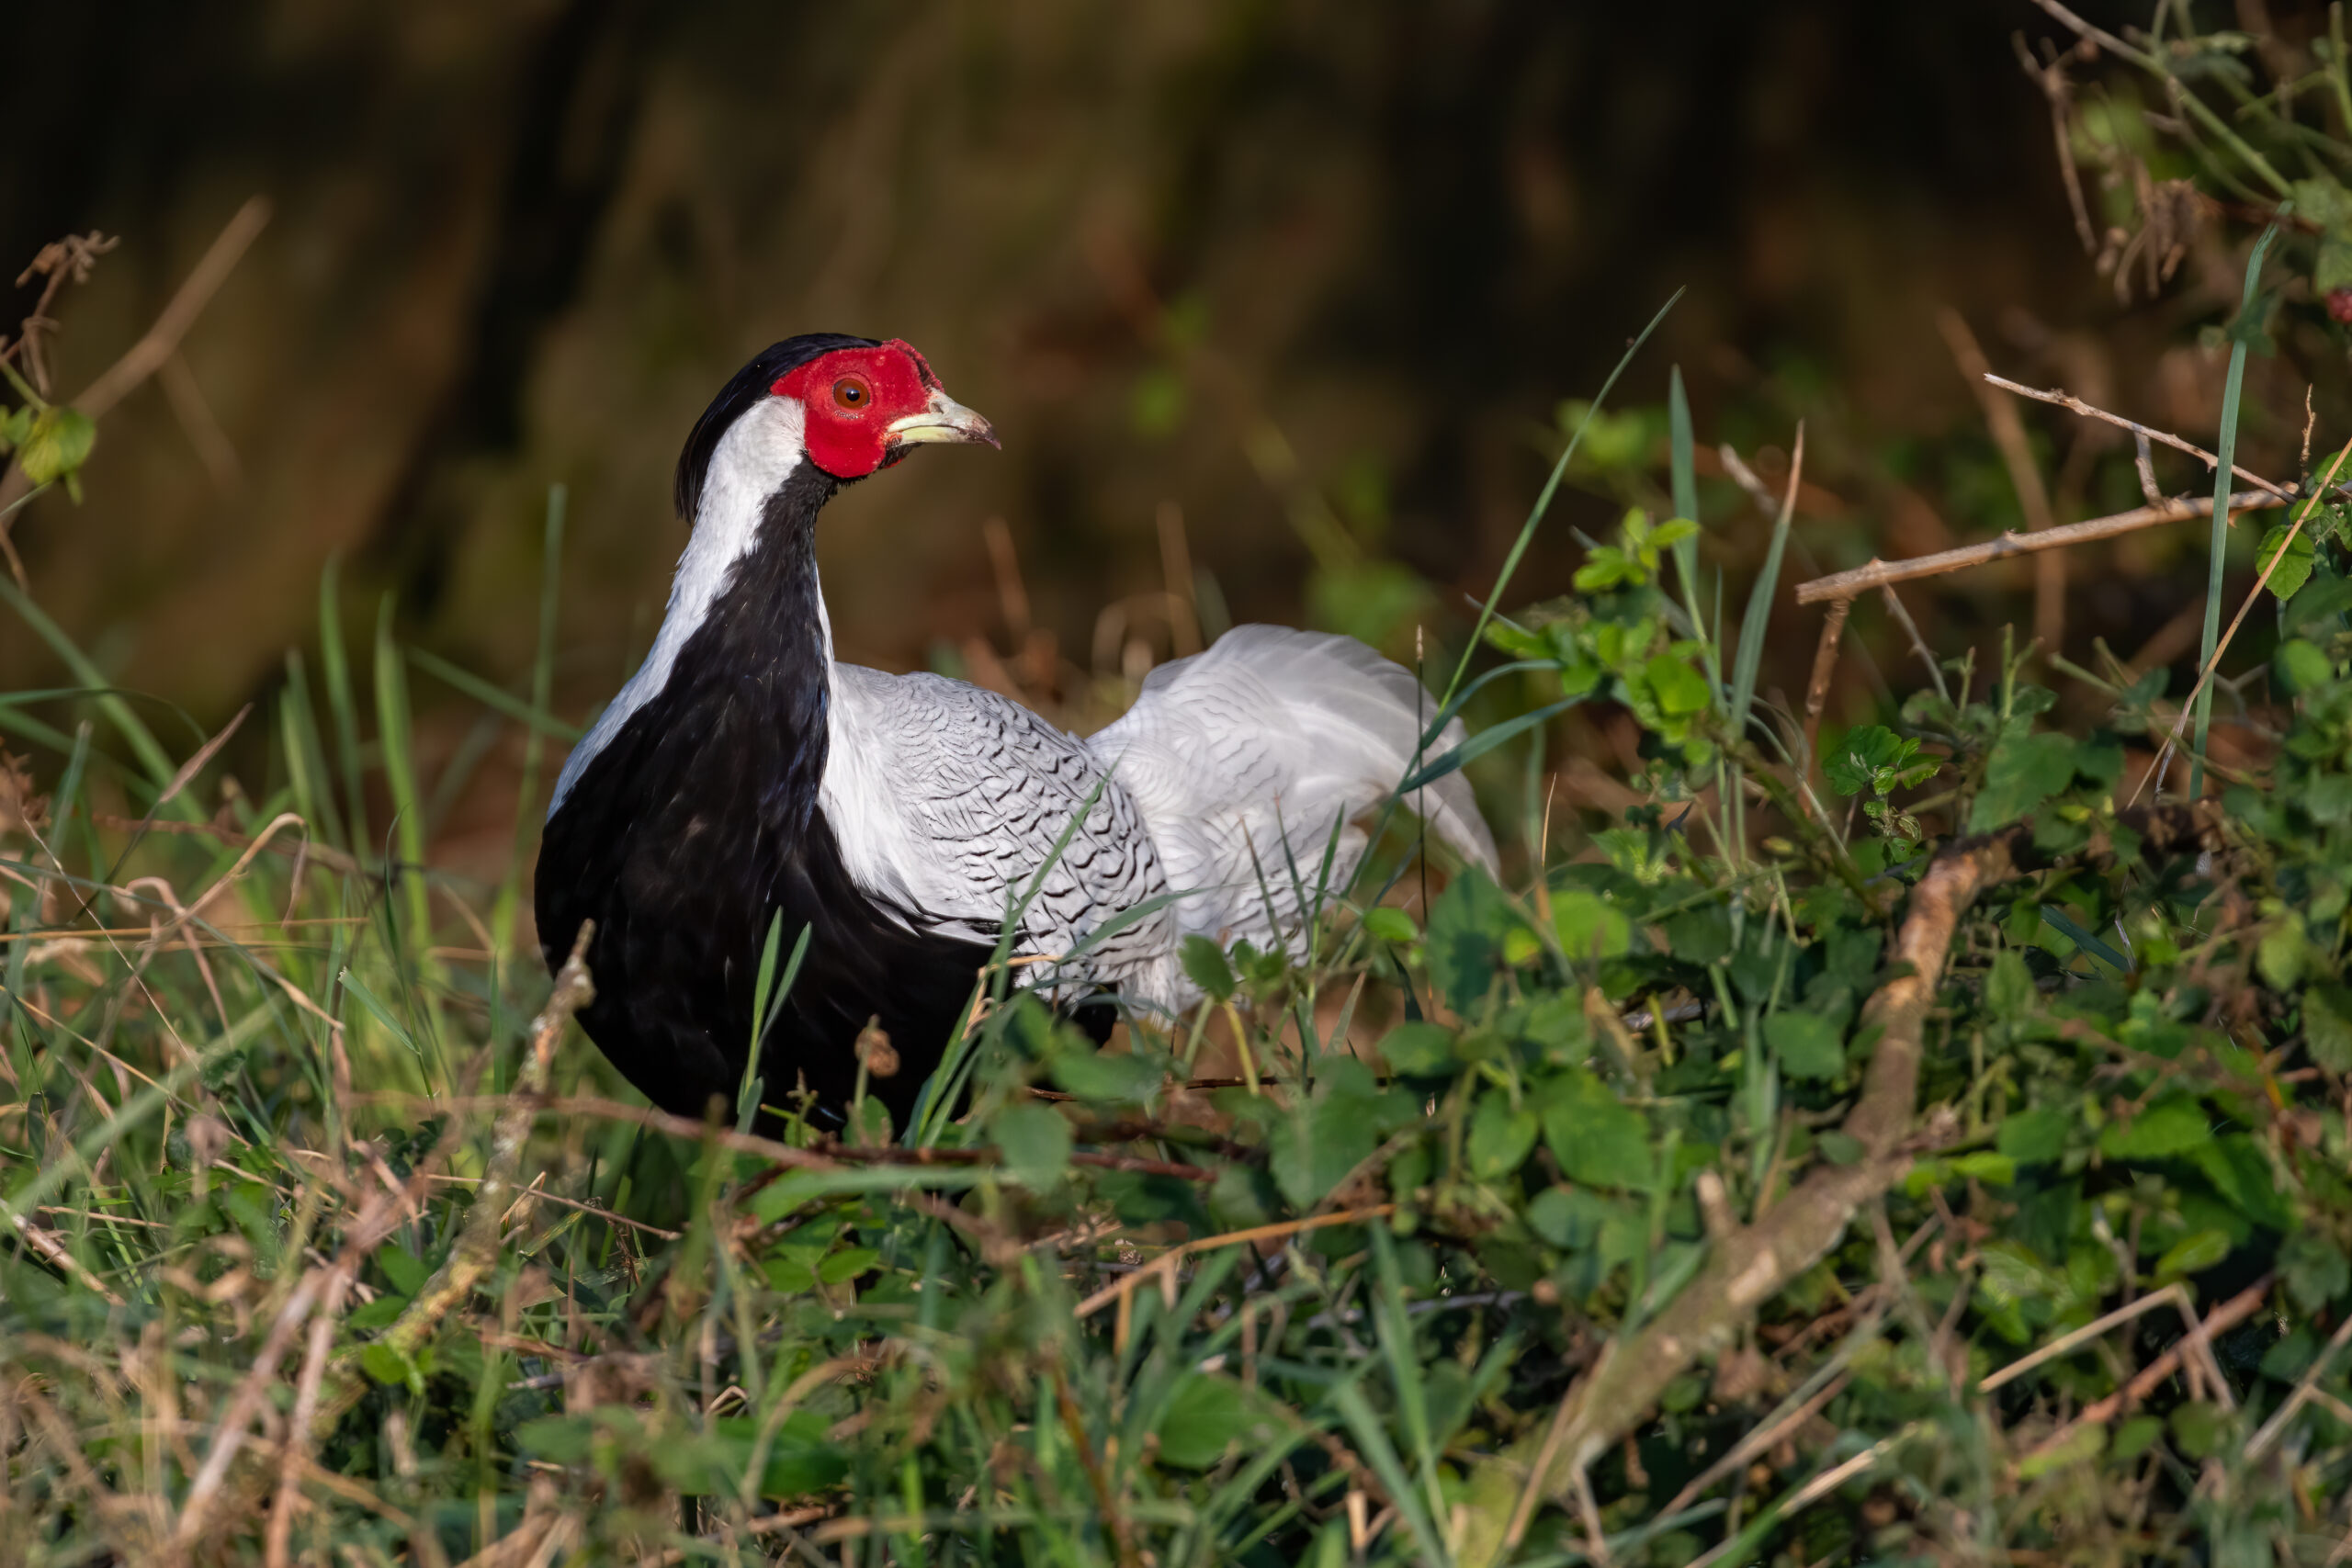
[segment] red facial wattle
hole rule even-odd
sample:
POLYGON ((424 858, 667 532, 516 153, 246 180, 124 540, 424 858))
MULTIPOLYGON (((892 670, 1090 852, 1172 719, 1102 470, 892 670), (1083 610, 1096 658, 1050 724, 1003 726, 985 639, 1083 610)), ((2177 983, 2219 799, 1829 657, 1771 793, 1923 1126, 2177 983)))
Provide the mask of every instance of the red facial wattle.
POLYGON ((874 347, 838 350, 802 365, 772 384, 772 393, 798 400, 805 412, 804 441, 809 460, 826 472, 842 479, 862 479, 901 457, 905 439, 894 437, 893 425, 934 409, 944 397, 943 387, 921 355, 910 345, 895 340, 874 347))

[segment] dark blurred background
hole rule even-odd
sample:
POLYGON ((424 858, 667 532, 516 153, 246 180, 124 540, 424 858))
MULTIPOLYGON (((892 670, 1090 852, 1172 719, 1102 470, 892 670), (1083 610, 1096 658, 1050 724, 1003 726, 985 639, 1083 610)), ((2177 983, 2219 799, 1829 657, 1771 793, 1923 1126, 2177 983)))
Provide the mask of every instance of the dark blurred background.
MULTIPOLYGON (((11 120, 41 131, 0 139, 0 259, 94 226, 124 241, 60 306, 56 383, 68 395, 124 353, 242 203, 264 195, 274 217, 165 369, 107 416, 82 506, 44 495, 14 525, 35 598, 118 679, 215 722, 280 678, 284 650, 314 636, 322 568, 339 553, 348 616, 363 627, 392 590, 403 636, 513 687, 530 663, 546 488, 570 485, 557 705, 575 717, 608 694, 650 639, 684 531, 668 507, 668 470, 691 420, 736 364, 775 337, 817 329, 908 338, 1003 434, 1004 452, 926 454, 828 513, 825 578, 843 656, 899 668, 1011 647, 1010 605, 986 525, 999 517, 1062 688, 1125 659, 1142 615, 1103 629, 1104 608, 1162 586, 1174 536, 1238 618, 1340 621, 1409 652, 1412 625, 1459 637, 1462 595, 1486 592, 1558 444, 1560 400, 1591 396, 1630 338, 1677 288, 1690 290, 1611 401, 1655 410, 1679 361, 1705 446, 1729 438, 1773 481, 1799 417, 1811 423, 1800 551, 1818 570, 1981 536, 2018 516, 1937 313, 1956 309, 1996 366, 2210 435, 2220 361, 2181 333, 2234 302, 2237 260, 2217 242, 2193 258, 2160 310, 2120 304, 2078 243, 2053 153, 2049 109, 2011 45, 2055 29, 2027 2, 1601 5, 1538 0, 871 1, 861 6, 633 0, 122 1, 35 9, 14 24, 11 120)), ((1555 593, 1624 503, 1623 485, 1577 482, 1541 537, 1512 598, 1555 593)), ((2090 592, 2067 637, 2147 631, 2178 608, 2144 575, 2090 592)), ((1923 592, 1921 613, 1980 627, 2014 615, 2021 576, 1994 576, 1923 592)), ((1737 576, 1766 524, 1727 486, 1709 490, 1709 555, 1737 576)), ((46 650, 13 617, 0 624, 0 676, 20 687, 58 677, 46 650)), ((1817 616, 1788 605, 1774 642, 1799 682, 1817 616)), ((2086 515, 2103 498, 2087 481, 2061 508, 2086 515)), ((427 736, 447 691, 418 687, 427 736)))

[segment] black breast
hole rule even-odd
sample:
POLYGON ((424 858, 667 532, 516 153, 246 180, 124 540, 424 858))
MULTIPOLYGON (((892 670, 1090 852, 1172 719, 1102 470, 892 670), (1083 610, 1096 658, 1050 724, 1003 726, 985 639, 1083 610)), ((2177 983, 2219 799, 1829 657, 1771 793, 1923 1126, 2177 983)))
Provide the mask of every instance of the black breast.
POLYGON ((597 922, 588 954, 597 997, 580 1022, 626 1077, 660 1107, 699 1118, 714 1096, 732 1108, 751 1048, 757 974, 771 922, 782 916, 779 965, 804 927, 810 934, 799 976, 764 1038, 760 1068, 767 1103, 781 1103, 800 1081, 835 1109, 854 1092, 855 1038, 876 1018, 901 1057, 898 1075, 869 1086, 900 1118, 940 1056, 991 950, 978 942, 910 930, 854 885, 817 799, 825 761, 827 689, 813 558, 813 521, 832 483, 805 466, 770 502, 759 543, 737 565, 729 583, 677 658, 662 690, 639 708, 582 772, 546 826, 536 880, 537 931, 550 966, 562 962, 583 919, 597 922))

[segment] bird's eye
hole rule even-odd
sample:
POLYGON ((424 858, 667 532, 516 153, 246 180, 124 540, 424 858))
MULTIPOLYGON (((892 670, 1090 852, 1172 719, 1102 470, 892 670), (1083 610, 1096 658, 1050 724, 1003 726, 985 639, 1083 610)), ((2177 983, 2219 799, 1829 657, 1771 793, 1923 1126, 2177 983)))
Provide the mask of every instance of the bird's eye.
POLYGON ((860 411, 868 405, 872 394, 869 387, 862 378, 846 377, 833 383, 832 397, 837 406, 849 411, 860 411))

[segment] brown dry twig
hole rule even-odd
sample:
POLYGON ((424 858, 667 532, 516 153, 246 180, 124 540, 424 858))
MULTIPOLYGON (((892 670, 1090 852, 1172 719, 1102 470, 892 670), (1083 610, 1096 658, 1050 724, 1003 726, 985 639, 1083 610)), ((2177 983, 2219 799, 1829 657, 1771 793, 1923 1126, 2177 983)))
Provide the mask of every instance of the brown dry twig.
MULTIPOLYGON (((2044 550, 2062 548, 2111 537, 2153 525, 2211 516, 2211 498, 2184 498, 2030 534, 2011 532, 1981 543, 1898 561, 1872 561, 1861 567, 1813 579, 1796 586, 1797 603, 1807 604, 1853 597, 1870 590, 1898 582, 1936 576, 2044 550)), ((2230 510, 2236 513, 2276 509, 2290 502, 2266 491, 2236 492, 2229 500, 2230 510)))
MULTIPOLYGON (((164 365, 269 220, 270 205, 264 197, 250 197, 233 215, 141 338, 69 403, 95 421, 164 365)), ((21 588, 25 575, 10 543, 15 504, 31 490, 22 470, 12 462, 0 474, 0 551, 6 551, 21 588)))
POLYGON ((109 238, 94 230, 86 235, 71 235, 44 246, 14 282, 22 288, 38 276, 47 279, 32 312, 23 319, 17 338, 0 348, 0 362, 17 358, 35 389, 45 398, 51 390, 51 378, 41 339, 55 333, 59 324, 50 310, 64 283, 85 284, 97 258, 114 250, 120 243, 119 236, 109 238))
POLYGON ((2185 1337, 2135 1376, 2122 1389, 2084 1408, 2077 1416, 2039 1445, 2027 1458, 2051 1451, 2067 1440, 2082 1426, 2094 1423, 2104 1424, 2129 1406, 2137 1404, 2182 1368, 2185 1348, 2199 1341, 2207 1345, 2216 1336, 2236 1326, 2262 1309, 2275 1278, 2267 1273, 2235 1296, 2223 1303, 2200 1320, 2195 1320, 2185 1337))
MULTIPOLYGON (((1981 373, 1984 383, 2018 396, 2059 406, 2082 416, 2100 421, 2132 432, 2139 442, 2158 441, 2201 461, 2210 471, 2218 466, 2217 457, 2170 433, 2147 426, 2086 402, 2061 389, 2036 389, 1999 376, 1985 368, 1981 373)), ((2295 498, 2294 492, 2233 462, 2231 472, 2237 478, 2269 491, 2286 502, 2295 498)))

